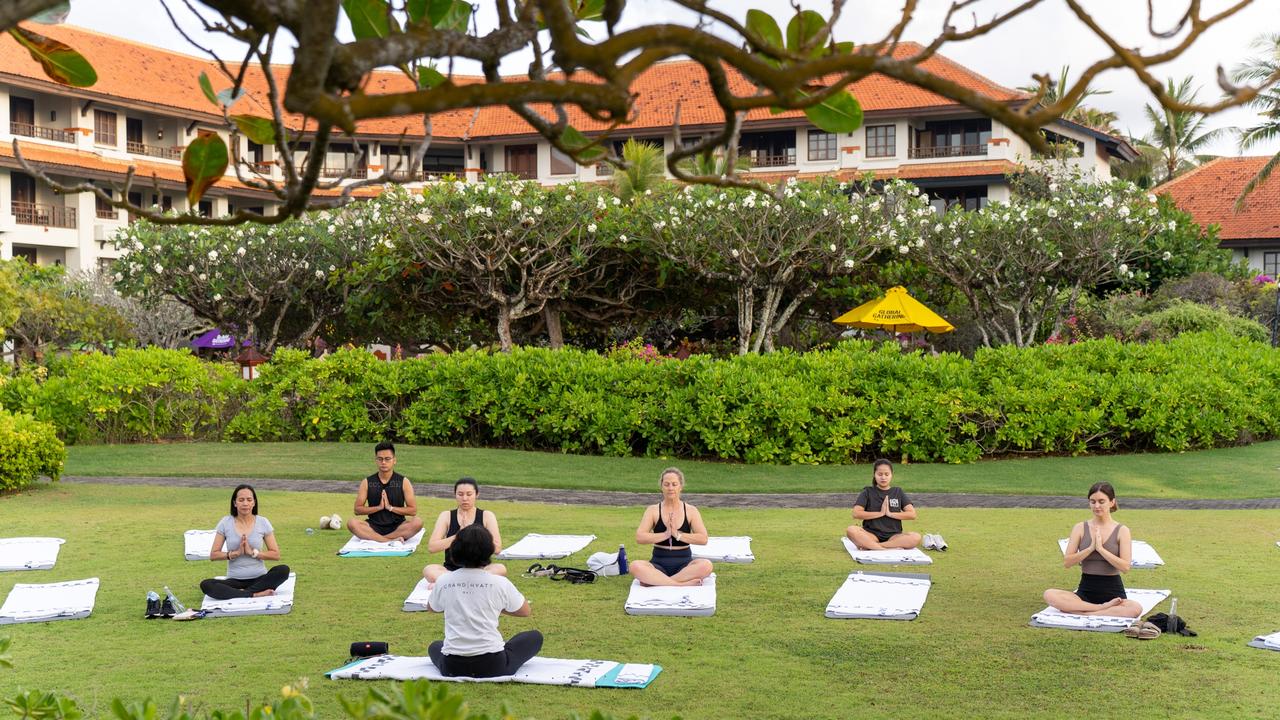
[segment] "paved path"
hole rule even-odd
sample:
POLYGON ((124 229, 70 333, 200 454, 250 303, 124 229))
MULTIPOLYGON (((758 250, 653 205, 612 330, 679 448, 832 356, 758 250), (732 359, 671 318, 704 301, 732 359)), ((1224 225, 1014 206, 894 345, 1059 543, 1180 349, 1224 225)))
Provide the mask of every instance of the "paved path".
MULTIPOLYGON (((573 505, 637 506, 653 503, 659 494, 611 491, 537 489, 485 485, 483 495, 486 500, 536 502, 573 505)), ((765 509, 790 508, 851 508, 856 493, 754 494, 690 494, 684 497, 699 507, 765 509)), ((991 495, 955 493, 913 493, 909 495, 920 507, 1081 509, 1088 505, 1083 497, 1066 496, 991 495)), ((1243 499, 1239 500, 1130 498, 1122 498, 1124 509, 1280 509, 1280 498, 1243 499)), ((244 478, 147 477, 108 477, 64 476, 63 482, 205 488, 232 488, 244 478)), ((354 493, 358 483, 351 481, 269 479, 256 479, 251 482, 257 489, 307 492, 354 493)), ((428 497, 453 498, 453 486, 443 484, 415 484, 415 494, 428 497)))

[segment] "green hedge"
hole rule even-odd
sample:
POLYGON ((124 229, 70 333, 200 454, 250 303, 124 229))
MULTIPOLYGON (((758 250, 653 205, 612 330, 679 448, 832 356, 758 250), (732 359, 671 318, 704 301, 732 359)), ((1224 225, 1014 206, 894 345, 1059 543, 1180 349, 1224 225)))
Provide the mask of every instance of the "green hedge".
POLYGON ((0 490, 6 491, 21 489, 33 483, 42 475, 48 476, 55 480, 59 478, 64 465, 66 454, 64 444, 58 439, 54 425, 38 421, 26 414, 14 414, 0 409, 0 490))
MULTIPOLYGON (((1126 344, 1109 339, 1023 349, 1008 347, 979 351, 974 358, 901 352, 894 344, 845 343, 831 351, 715 359, 699 355, 684 361, 608 356, 574 350, 519 349, 509 355, 468 352, 384 364, 363 351, 346 351, 315 361, 296 351, 280 351, 252 384, 227 378, 227 372, 181 354, 150 351, 80 360, 53 368, 49 380, 26 379, 21 407, 95 408, 119 401, 120 392, 92 379, 134 377, 136 364, 181 366, 172 376, 201 379, 202 400, 191 400, 189 385, 168 382, 147 391, 163 417, 116 408, 85 421, 72 412, 48 413, 67 438, 102 437, 141 439, 221 433, 228 440, 372 441, 383 437, 422 444, 510 447, 581 453, 716 458, 759 463, 845 463, 880 455, 923 461, 967 462, 989 454, 1202 449, 1280 436, 1280 354, 1267 346, 1221 333, 1182 334, 1168 343, 1126 344)), ((0 390, 1 403, 22 392, 0 390)))

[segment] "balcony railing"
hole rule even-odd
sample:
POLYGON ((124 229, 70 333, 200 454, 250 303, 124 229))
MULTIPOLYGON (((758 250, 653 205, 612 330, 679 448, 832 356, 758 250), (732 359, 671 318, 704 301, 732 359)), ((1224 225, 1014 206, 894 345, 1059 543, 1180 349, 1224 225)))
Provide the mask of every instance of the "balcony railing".
POLYGON ((611 176, 614 171, 614 166, 604 162, 596 163, 595 172, 597 176, 611 176))
POLYGON ((12 201, 11 208, 16 223, 20 224, 73 229, 77 227, 76 208, 18 201, 12 201))
POLYGON ((45 127, 27 123, 11 121, 11 134, 44 139, 68 143, 74 143, 76 138, 73 131, 62 129, 45 127))
POLYGON ((128 153, 168 159, 180 160, 183 152, 181 148, 157 146, 132 141, 128 141, 126 145, 128 153))
POLYGON ((327 178, 338 178, 342 177, 358 179, 365 179, 368 175, 368 168, 338 167, 324 166, 321 170, 321 176, 327 178))
POLYGON ((971 156, 986 156, 988 152, 988 144, 981 144, 940 146, 925 146, 909 148, 908 158, 913 159, 929 159, 971 156))
POLYGON ((119 216, 116 208, 110 207, 98 207, 96 210, 96 217, 100 219, 117 220, 119 216))
POLYGON ((437 178, 447 175, 452 175, 461 179, 465 174, 465 168, 458 166, 423 166, 422 168, 412 173, 407 169, 399 169, 390 171, 390 177, 394 180, 404 182, 424 181, 433 176, 437 178))
POLYGON ((752 168, 757 168, 780 167, 794 165, 797 163, 797 157, 794 152, 779 154, 769 154, 762 152, 754 152, 747 150, 740 150, 740 155, 749 157, 752 168))

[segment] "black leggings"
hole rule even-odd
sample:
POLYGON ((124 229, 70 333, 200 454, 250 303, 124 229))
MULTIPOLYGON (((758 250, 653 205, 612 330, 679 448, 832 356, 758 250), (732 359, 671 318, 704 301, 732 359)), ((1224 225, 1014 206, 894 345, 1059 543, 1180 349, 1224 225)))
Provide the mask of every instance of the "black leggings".
POLYGON ((237 579, 233 578, 219 579, 206 579, 200 583, 200 587, 204 594, 218 600, 253 597, 256 593, 269 589, 275 590, 288 579, 290 571, 287 565, 279 565, 272 568, 265 574, 256 578, 248 579, 237 579))
POLYGON ((447 655, 442 652, 443 641, 436 641, 430 644, 428 653, 433 663, 443 675, 481 678, 514 675, 519 668, 540 651, 543 644, 543 636, 538 630, 531 630, 518 633, 510 638, 502 651, 472 656, 447 655))

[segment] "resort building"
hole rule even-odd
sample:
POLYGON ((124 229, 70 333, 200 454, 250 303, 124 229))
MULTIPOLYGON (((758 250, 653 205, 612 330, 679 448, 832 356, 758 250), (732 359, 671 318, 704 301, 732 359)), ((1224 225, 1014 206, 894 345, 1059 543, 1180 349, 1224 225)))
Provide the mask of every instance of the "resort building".
POLYGON ((1182 209, 1192 215, 1197 223, 1205 227, 1217 224, 1220 247, 1231 249, 1236 258, 1246 260, 1251 268, 1274 278, 1280 276, 1280 171, 1247 196, 1242 207, 1237 211, 1236 201, 1245 186, 1271 158, 1267 157, 1225 157, 1214 159, 1157 188, 1155 192, 1167 195, 1182 209))
MULTIPOLYGON (((131 201, 187 211, 180 158, 186 144, 205 133, 217 133, 230 140, 219 113, 200 90, 197 79, 204 71, 219 89, 230 85, 211 61, 73 27, 59 26, 48 33, 84 54, 96 68, 100 80, 91 88, 71 88, 52 82, 17 42, 0 43, 0 259, 21 256, 40 264, 61 264, 77 270, 103 267, 120 255, 111 238, 130 218, 89 194, 58 195, 22 168, 11 146, 18 139, 24 159, 57 181, 121 188, 132 167, 131 201)), ((831 134, 813 127, 799 110, 773 115, 766 108, 748 114, 740 137, 740 155, 750 163, 750 172, 771 180, 785 177, 904 178, 921 186, 941 210, 957 203, 971 210, 1008 197, 1008 175, 1033 156, 1029 146, 1000 123, 922 89, 882 76, 869 76, 849 86, 865 110, 864 126, 851 133, 831 134)), ((421 169, 411 177, 407 170, 408 145, 424 137, 423 122, 408 117, 362 121, 354 137, 343 137, 329 145, 322 176, 341 184, 394 170, 398 180, 421 184, 449 174, 473 181, 483 173, 508 172, 543 183, 608 181, 610 165, 578 166, 539 137, 524 121, 505 107, 440 113, 432 117, 432 142, 421 169)), ((612 134, 619 146, 628 137, 660 144, 669 152, 676 142, 673 124, 679 110, 682 141, 688 143, 718 129, 722 120, 703 71, 690 60, 659 63, 637 79, 633 122, 612 134)), ((1122 140, 1073 122, 1058 121, 1045 128, 1052 141, 1076 148, 1074 163, 1099 178, 1109 177, 1110 158, 1133 160, 1135 151, 1122 140)), ((274 211, 273 194, 244 185, 231 168, 194 210, 214 217, 242 209, 268 214, 274 211)), ((927 69, 999 101, 1015 105, 1029 101, 1027 94, 1001 86, 945 57, 935 56, 923 64, 927 69)), ((230 151, 266 177, 281 178, 275 150, 240 137, 230 151)), ((234 112, 268 116, 265 77, 251 70, 234 112)), ((411 89, 405 76, 388 70, 371 79, 371 93, 411 89)), ((571 124, 591 136, 604 126, 571 109, 571 124)), ((306 153, 305 130, 298 119, 289 120, 304 135, 294 161, 306 153)), ((895 53, 914 54, 920 47, 904 42, 895 53)), ((481 82, 480 78, 458 78, 454 82, 481 82)))

